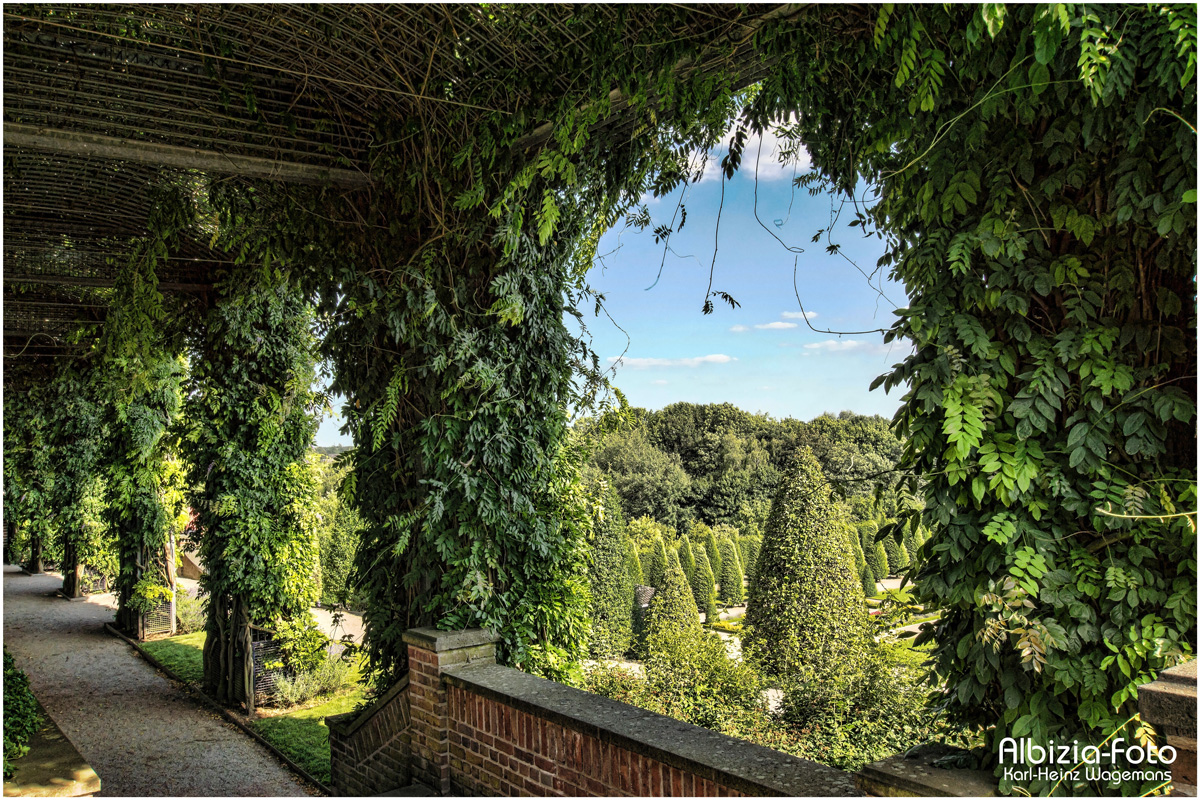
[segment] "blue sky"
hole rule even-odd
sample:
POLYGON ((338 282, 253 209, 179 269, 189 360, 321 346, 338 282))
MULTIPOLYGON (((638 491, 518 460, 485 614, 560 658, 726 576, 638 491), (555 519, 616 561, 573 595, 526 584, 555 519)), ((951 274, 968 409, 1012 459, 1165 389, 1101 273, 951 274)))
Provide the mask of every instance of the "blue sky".
MULTIPOLYGON (((700 403, 730 402, 742 409, 805 419, 846 409, 891 417, 899 405, 899 393, 867 392, 871 381, 909 353, 905 344, 885 345, 881 334, 842 336, 811 330, 802 316, 801 301, 814 329, 852 331, 891 327, 895 308, 908 304, 902 286, 887 281, 884 269, 870 281, 857 268, 871 275, 884 248, 882 241, 850 226, 854 208, 846 203, 830 235, 846 257, 826 253, 827 238, 811 242, 817 230, 831 227, 831 215, 842 203, 792 187, 792 177, 808 165, 780 166, 773 158, 776 141, 768 134, 759 159, 756 221, 754 165, 758 140, 749 142, 741 170, 725 184, 719 231, 716 226, 722 183, 713 158, 703 180, 690 188, 684 202, 688 218, 682 231, 672 235, 666 260, 651 231, 613 229, 600 242, 598 263, 588 278, 595 289, 606 295, 608 312, 629 337, 605 319, 590 321, 596 351, 605 363, 617 363, 614 380, 632 405, 656 409, 677 401, 700 403), (714 233, 718 242, 712 288, 730 293, 741 305, 735 310, 716 298, 713 314, 701 314, 714 248, 714 233)), ((669 221, 682 192, 647 203, 656 224, 669 221)))
MULTIPOLYGON (((886 281, 885 269, 868 279, 883 251, 883 242, 852 227, 853 207, 847 203, 831 228, 832 215, 842 204, 826 195, 814 197, 792 185, 792 176, 804 173, 807 164, 779 165, 775 160, 777 142, 769 133, 762 143, 757 182, 758 223, 755 217, 755 160, 759 151, 756 137, 748 143, 742 167, 731 181, 721 181, 715 156, 710 158, 703 180, 685 189, 686 226, 670 238, 671 252, 666 253, 649 228, 640 232, 621 223, 601 239, 597 261, 588 278, 594 289, 605 295, 608 317, 586 317, 594 348, 631 404, 655 410, 677 401, 700 403, 729 402, 745 410, 807 420, 826 412, 853 411, 890 417, 899 406, 899 390, 867 392, 871 381, 909 353, 906 344, 884 345, 881 334, 839 335, 810 330, 800 310, 801 301, 813 327, 825 331, 854 331, 891 327, 895 308, 908 304, 902 286, 886 281), (728 292, 741 304, 736 310, 714 297, 714 313, 701 314, 714 252, 714 233, 718 241, 712 289, 728 292), (846 257, 825 252, 828 238, 813 244, 811 237, 825 227, 846 257)), ((655 225, 669 222, 684 189, 665 198, 645 198, 655 225)), ((318 445, 351 444, 339 431, 340 419, 326 418, 315 439, 318 445)))

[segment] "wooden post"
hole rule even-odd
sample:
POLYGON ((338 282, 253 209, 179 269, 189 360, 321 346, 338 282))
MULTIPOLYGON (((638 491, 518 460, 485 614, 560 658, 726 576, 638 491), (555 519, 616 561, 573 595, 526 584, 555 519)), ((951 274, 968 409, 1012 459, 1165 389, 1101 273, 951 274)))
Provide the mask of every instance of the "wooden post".
POLYGON ((84 567, 79 556, 78 546, 69 536, 64 543, 64 563, 62 567, 63 579, 62 595, 69 599, 81 598, 83 594, 82 586, 84 567))
POLYGON ((31 534, 30 539, 30 557, 25 566, 25 571, 31 574, 40 574, 43 572, 42 547, 40 537, 31 534))
POLYGON ((17 563, 17 556, 14 550, 14 543, 16 535, 16 525, 15 521, 6 515, 4 523, 4 548, 3 553, 4 563, 9 564, 13 564, 17 563))

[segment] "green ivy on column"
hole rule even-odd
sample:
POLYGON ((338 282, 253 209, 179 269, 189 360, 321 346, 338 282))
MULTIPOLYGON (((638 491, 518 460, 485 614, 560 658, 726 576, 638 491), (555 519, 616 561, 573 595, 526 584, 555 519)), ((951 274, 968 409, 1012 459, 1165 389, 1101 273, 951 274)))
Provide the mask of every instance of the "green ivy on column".
POLYGON ((286 276, 268 268, 244 266, 219 284, 220 297, 208 312, 189 384, 184 442, 201 556, 206 568, 200 583, 209 598, 204 661, 205 687, 220 701, 233 703, 244 672, 249 624, 303 635, 315 627, 309 610, 320 598, 315 519, 317 480, 309 454, 318 421, 316 411, 323 398, 314 391, 316 346, 310 302, 286 276))

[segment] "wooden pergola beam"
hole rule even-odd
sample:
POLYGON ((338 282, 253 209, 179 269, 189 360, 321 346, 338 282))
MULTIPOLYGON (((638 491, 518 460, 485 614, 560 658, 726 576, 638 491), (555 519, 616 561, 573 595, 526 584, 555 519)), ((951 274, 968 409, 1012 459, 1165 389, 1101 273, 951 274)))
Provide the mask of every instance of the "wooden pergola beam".
POLYGON ((353 188, 365 188, 371 185, 370 175, 361 171, 326 167, 149 142, 117 138, 98 134, 61 130, 25 124, 5 122, 3 128, 5 145, 58 154, 119 160, 152 165, 308 184, 331 184, 353 188))
MULTIPOLYGON (((6 274, 3 281, 7 284, 21 284, 60 285, 102 288, 112 288, 115 284, 115 278, 86 277, 80 276, 52 275, 12 275, 6 274)), ((195 292, 207 291, 213 288, 210 284, 200 283, 179 283, 165 281, 157 283, 160 291, 195 292)))

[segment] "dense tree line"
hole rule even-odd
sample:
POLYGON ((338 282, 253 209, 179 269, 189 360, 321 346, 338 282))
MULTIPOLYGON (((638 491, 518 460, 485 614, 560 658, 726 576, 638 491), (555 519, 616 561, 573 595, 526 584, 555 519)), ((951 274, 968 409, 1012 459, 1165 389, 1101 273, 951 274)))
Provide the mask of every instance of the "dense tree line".
POLYGON ((902 445, 888 428, 888 421, 879 416, 865 416, 846 411, 836 416, 825 414, 807 423, 792 419, 777 420, 768 415, 745 412, 730 404, 675 403, 659 411, 634 410, 628 427, 606 436, 590 464, 613 484, 628 519, 646 516, 684 532, 694 520, 710 526, 722 524, 733 526, 743 534, 760 534, 779 483, 798 447, 811 449, 838 498, 856 499, 855 508, 875 509, 872 497, 879 491, 886 496, 883 510, 892 511, 902 445))

